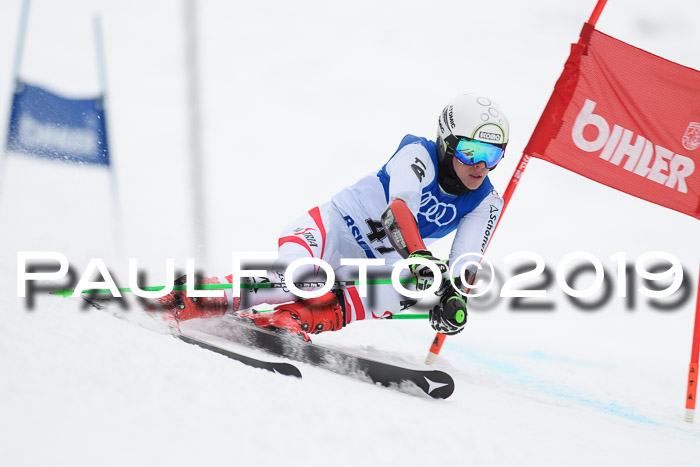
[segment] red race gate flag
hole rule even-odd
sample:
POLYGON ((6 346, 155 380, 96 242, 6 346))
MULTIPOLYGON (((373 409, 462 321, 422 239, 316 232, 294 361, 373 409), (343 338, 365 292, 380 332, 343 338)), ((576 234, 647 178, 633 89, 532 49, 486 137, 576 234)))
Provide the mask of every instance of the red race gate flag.
POLYGON ((604 34, 586 24, 582 30, 580 43, 573 45, 564 70, 524 152, 531 156, 543 159, 625 193, 700 219, 700 72, 666 60, 604 34))

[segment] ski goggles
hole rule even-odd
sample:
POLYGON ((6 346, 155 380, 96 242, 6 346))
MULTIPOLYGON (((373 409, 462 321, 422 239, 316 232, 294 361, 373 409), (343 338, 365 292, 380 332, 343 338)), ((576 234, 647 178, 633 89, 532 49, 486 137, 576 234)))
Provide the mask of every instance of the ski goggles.
POLYGON ((458 137, 456 146, 452 140, 453 145, 448 143, 451 148, 454 148, 454 156, 462 163, 466 165, 474 165, 483 161, 488 169, 494 168, 501 160, 504 154, 504 148, 500 145, 496 145, 463 137, 458 137))

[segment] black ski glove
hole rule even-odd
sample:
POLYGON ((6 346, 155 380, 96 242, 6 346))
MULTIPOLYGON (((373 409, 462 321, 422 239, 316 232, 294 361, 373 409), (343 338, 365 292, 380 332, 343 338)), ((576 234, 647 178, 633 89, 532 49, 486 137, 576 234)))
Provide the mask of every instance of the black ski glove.
POLYGON ((447 263, 433 256, 431 252, 427 250, 417 250, 408 256, 408 258, 423 258, 436 264, 440 270, 442 277, 435 279, 432 271, 428 266, 416 263, 411 265, 410 268, 416 279, 416 289, 420 291, 429 289, 436 280, 442 283, 446 278, 448 270, 449 269, 447 263))
POLYGON ((432 308, 429 313, 431 327, 437 331, 449 335, 453 335, 462 331, 467 321, 467 310, 466 297, 457 292, 450 285, 449 289, 442 294, 439 304, 432 308))

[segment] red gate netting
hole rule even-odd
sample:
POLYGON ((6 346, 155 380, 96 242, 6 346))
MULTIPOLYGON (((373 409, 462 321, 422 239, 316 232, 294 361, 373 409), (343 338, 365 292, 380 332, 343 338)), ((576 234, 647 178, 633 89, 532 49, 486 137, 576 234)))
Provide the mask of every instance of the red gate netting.
POLYGON ((603 184, 637 197, 700 219, 700 72, 654 55, 595 30, 589 23, 583 29, 580 42, 573 45, 564 70, 524 152, 531 156, 543 159, 603 184))

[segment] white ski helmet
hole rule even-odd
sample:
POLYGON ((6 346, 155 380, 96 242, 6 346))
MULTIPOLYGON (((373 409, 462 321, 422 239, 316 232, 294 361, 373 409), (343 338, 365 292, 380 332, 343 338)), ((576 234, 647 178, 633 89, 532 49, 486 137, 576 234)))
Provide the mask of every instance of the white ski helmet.
POLYGON ((509 139, 509 123, 504 113, 498 105, 488 97, 475 93, 459 95, 448 103, 439 117, 437 145, 439 163, 451 166, 453 156, 466 165, 471 165, 483 161, 489 169, 495 168, 502 158, 509 139))

